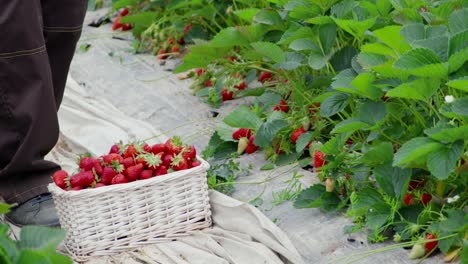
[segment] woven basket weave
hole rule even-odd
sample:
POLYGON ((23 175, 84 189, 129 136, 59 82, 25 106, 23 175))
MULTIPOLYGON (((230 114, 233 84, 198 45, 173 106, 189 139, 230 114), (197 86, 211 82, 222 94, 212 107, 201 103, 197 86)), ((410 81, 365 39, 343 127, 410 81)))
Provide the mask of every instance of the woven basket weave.
POLYGON ((64 191, 52 183, 47 187, 53 196, 62 228, 68 230, 63 247, 78 261, 86 261, 90 256, 108 255, 149 244, 167 241, 187 234, 191 231, 211 227, 211 215, 206 174, 210 164, 198 157, 201 162, 201 165, 191 169, 179 171, 156 177, 124 184, 112 185, 94 189, 88 189, 77 191, 64 191))

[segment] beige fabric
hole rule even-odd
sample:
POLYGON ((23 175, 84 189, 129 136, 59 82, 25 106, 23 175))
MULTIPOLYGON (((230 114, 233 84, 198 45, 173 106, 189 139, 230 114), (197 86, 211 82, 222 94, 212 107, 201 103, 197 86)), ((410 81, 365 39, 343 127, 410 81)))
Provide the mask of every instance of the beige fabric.
MULTIPOLYGON (((187 264, 277 264, 285 263, 298 264, 303 263, 299 254, 289 239, 281 230, 256 208, 215 191, 210 191, 210 198, 213 216, 213 228, 203 230, 173 241, 143 247, 136 251, 122 253, 104 257, 98 257, 91 259, 87 263, 123 263, 127 264, 138 263, 187 264)), ((85 90, 69 77, 64 99, 59 115, 61 127, 61 138, 58 145, 47 158, 57 161, 70 171, 75 168, 75 155, 86 151, 96 154, 107 152, 110 145, 115 142, 121 140, 126 141, 138 139, 142 139, 161 134, 154 129, 149 124, 130 118, 115 108, 112 104, 94 97, 88 97, 85 90)), ((165 136, 161 135, 157 141, 164 140, 165 136)))

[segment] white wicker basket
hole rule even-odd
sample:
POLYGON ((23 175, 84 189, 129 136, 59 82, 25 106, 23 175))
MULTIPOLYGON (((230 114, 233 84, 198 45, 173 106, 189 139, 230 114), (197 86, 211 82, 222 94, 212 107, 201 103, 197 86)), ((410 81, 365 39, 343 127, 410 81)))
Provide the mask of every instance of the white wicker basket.
POLYGON ((179 171, 156 177, 124 184, 112 185, 94 189, 88 189, 77 191, 64 191, 52 183, 47 187, 53 196, 62 227, 68 231, 63 246, 77 261, 86 261, 90 256, 108 255, 125 250, 137 248, 143 245, 172 240, 177 237, 186 235, 191 231, 211 227, 211 215, 206 174, 210 164, 198 157, 201 162, 201 165, 191 169, 179 171))

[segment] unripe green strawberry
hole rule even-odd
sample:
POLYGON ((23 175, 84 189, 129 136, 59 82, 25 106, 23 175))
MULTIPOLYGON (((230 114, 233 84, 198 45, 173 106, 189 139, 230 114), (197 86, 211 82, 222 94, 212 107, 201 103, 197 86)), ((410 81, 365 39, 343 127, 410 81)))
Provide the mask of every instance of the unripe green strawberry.
POLYGON ((409 255, 409 258, 412 259, 420 258, 424 256, 426 252, 426 251, 423 245, 419 244, 415 244, 412 249, 409 255))
POLYGON ((333 178, 327 178, 325 182, 326 192, 333 192, 334 190, 335 183, 333 178))
POLYGON ((243 153, 246 149, 248 145, 248 141, 249 142, 248 138, 244 137, 243 137, 239 139, 238 145, 237 152, 239 155, 243 153))

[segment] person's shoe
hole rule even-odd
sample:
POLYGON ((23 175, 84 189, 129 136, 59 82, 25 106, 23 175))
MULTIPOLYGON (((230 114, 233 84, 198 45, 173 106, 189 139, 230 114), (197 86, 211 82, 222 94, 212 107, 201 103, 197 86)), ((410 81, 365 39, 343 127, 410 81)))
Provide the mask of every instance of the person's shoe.
POLYGON ((17 226, 31 225, 35 225, 53 227, 59 227, 60 224, 55 207, 51 194, 42 194, 31 199, 11 209, 11 211, 5 216, 6 220, 17 226))

